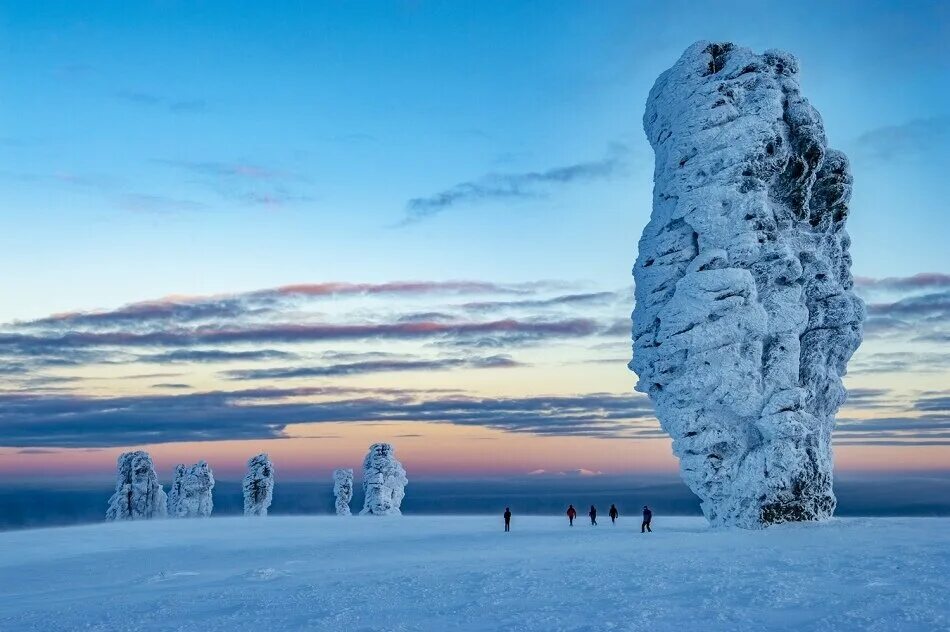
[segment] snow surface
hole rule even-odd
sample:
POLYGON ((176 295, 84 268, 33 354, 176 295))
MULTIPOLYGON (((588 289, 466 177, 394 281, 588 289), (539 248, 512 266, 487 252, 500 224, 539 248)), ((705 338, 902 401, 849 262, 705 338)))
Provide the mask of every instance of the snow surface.
POLYGON ((633 317, 634 354, 630 365, 639 377, 637 387, 654 401, 661 426, 672 436, 684 481, 702 500, 703 511, 712 523, 756 528, 780 522, 825 519, 833 513, 831 434, 835 415, 846 394, 841 380, 849 359, 861 341, 865 307, 852 290, 850 239, 845 228, 852 182, 846 155, 828 147, 820 115, 800 93, 797 60, 790 54, 769 49, 761 55, 732 44, 701 41, 690 46, 679 60, 658 78, 649 95, 643 121, 655 155, 653 210, 641 238, 634 272, 636 301, 633 317))
POLYGON ((513 517, 511 533, 505 534, 500 511, 497 516, 461 517, 412 516, 399 518, 333 517, 212 518, 208 521, 152 520, 0 533, 0 631, 111 630, 514 630, 519 632, 565 630, 870 630, 946 630, 950 624, 950 519, 902 518, 839 519, 817 524, 787 524, 760 531, 708 528, 704 519, 654 517, 654 534, 639 534, 639 519, 621 517, 617 524, 567 526, 566 517, 513 517))

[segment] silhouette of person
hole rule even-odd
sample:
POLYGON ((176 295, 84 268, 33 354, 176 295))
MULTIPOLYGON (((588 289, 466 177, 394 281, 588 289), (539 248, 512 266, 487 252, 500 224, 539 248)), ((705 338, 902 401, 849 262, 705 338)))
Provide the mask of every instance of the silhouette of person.
POLYGON ((597 514, 596 507, 592 504, 589 513, 590 518, 592 527, 597 525, 596 518, 597 514))
POLYGON ((643 510, 643 521, 641 527, 641 534, 645 531, 652 532, 651 525, 652 516, 652 512, 648 506, 644 505, 643 510))
POLYGON ((613 525, 616 520, 619 515, 619 512, 614 504, 612 504, 609 511, 609 516, 611 519, 613 525))
POLYGON ((575 509, 571 503, 566 512, 569 519, 570 526, 573 526, 573 521, 577 514, 575 509))
POLYGON ((509 507, 506 507, 504 514, 505 533, 510 531, 510 522, 512 514, 509 507))

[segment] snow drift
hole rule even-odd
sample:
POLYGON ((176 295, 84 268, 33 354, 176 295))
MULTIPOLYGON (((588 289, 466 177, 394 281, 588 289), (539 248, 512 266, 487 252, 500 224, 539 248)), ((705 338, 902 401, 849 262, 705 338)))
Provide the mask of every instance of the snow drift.
POLYGON ((167 514, 167 497, 158 480, 150 455, 142 450, 122 453, 117 460, 117 479, 115 492, 109 501, 106 517, 107 521, 164 518, 167 514))
POLYGON ((376 515, 401 515, 400 505, 405 495, 404 489, 408 482, 405 471, 400 462, 395 458, 393 445, 385 443, 377 443, 372 445, 364 461, 364 471, 363 486, 365 495, 364 504, 361 515, 369 514, 376 515))
POLYGON ((755 528, 775 523, 828 518, 833 511, 831 435, 837 410, 846 397, 841 380, 848 360, 861 342, 864 307, 852 290, 848 235, 845 230, 852 180, 846 155, 827 147, 820 115, 799 92, 797 59, 787 53, 771 50, 759 55, 733 44, 698 41, 671 68, 660 75, 649 95, 643 125, 655 153, 655 181, 652 216, 642 235, 635 267, 636 305, 633 314, 634 355, 630 366, 639 376, 637 390, 650 394, 661 425, 671 436, 685 482, 701 499, 704 513, 712 523, 755 528))

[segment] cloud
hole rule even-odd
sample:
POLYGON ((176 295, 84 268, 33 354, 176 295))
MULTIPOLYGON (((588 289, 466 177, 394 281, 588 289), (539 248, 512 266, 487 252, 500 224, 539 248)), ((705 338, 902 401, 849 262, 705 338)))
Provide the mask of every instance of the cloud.
POLYGON ((475 281, 408 281, 377 283, 303 283, 230 294, 168 297, 132 303, 112 309, 63 312, 32 320, 14 322, 0 329, 0 372, 14 374, 47 368, 118 364, 160 364, 242 363, 243 379, 259 379, 252 363, 279 361, 284 367, 271 367, 277 377, 335 375, 443 367, 452 363, 426 352, 426 348, 487 349, 491 353, 473 353, 466 366, 485 365, 491 355, 496 369, 517 364, 513 359, 493 355, 510 348, 559 339, 574 339, 597 335, 603 327, 594 320, 564 314, 540 316, 544 305, 564 305, 566 310, 594 306, 611 293, 559 294, 549 298, 545 294, 562 291, 568 285, 557 281, 505 284, 475 281), (422 345, 414 352, 397 354, 336 351, 349 357, 326 355, 316 364, 287 346, 370 340, 417 341, 422 345), (493 297, 495 301, 470 301, 468 308, 447 304, 443 310, 391 313, 393 296, 411 302, 426 300, 428 305, 458 296, 493 297), (476 317, 501 306, 506 300, 528 313, 510 317, 476 317), (407 365, 408 360, 430 364, 407 365))
POLYGON ((163 214, 167 213, 190 212, 205 210, 207 206, 202 203, 190 200, 169 197, 161 195, 133 193, 127 193, 119 196, 116 201, 119 208, 123 210, 134 212, 163 214))
POLYGON ((560 436, 623 437, 659 438, 665 436, 657 425, 649 400, 645 396, 597 393, 569 396, 506 398, 480 398, 444 395, 435 397, 412 391, 373 389, 368 396, 301 402, 302 398, 325 397, 348 392, 367 393, 366 389, 316 388, 283 389, 263 388, 180 394, 164 394, 103 398, 41 393, 0 393, 0 445, 11 447, 115 447, 182 441, 204 441, 230 439, 263 439, 280 437, 288 424, 331 422, 369 423, 410 421, 490 427, 505 431, 560 436))
POLYGON ((200 175, 222 178, 229 178, 257 180, 296 179, 300 177, 295 174, 250 163, 244 162, 187 161, 183 160, 167 160, 163 159, 152 161, 156 163, 177 168, 182 170, 200 175))
POLYGON ((301 343, 310 342, 379 339, 402 340, 434 340, 450 338, 465 338, 491 335, 500 338, 510 337, 515 340, 590 336, 598 331, 597 323, 589 319, 567 319, 546 321, 505 319, 485 322, 403 322, 368 324, 317 324, 273 323, 233 328, 201 327, 188 329, 178 328, 140 333, 131 331, 71 332, 43 335, 12 333, 6 334, 0 333, 0 353, 29 355, 64 349, 77 349, 101 347, 159 347, 168 346, 183 347, 225 345, 245 343, 301 343))
POLYGON ((116 98, 125 102, 149 108, 161 108, 173 113, 192 113, 204 111, 208 104, 202 99, 173 99, 153 93, 133 90, 123 90, 115 94, 116 98))
POLYGON ((527 476, 536 477, 569 477, 587 477, 602 476, 603 472, 599 470, 592 470, 584 468, 578 468, 578 469, 563 471, 550 471, 543 469, 536 469, 527 473, 527 476))
POLYGON ((122 100, 140 105, 154 106, 160 104, 165 100, 161 97, 153 94, 143 92, 128 90, 124 90, 116 93, 116 97, 122 100))
POLYGON ((534 309, 565 306, 571 307, 606 303, 617 299, 617 295, 611 291, 560 295, 548 298, 505 301, 489 301, 471 302, 460 305, 464 309, 471 312, 486 312, 515 309, 534 309))
POLYGON ((894 292, 913 292, 925 290, 939 290, 950 289, 950 275, 941 273, 919 273, 914 275, 905 277, 888 277, 878 279, 858 276, 854 278, 855 287, 860 291, 869 290, 882 290, 894 292))
MULTIPOLYGON (((843 417, 838 419, 834 437, 836 445, 950 445, 950 391, 929 391, 920 394, 911 407, 900 414, 870 418, 857 418, 843 417)), ((872 399, 877 397, 873 389, 867 389, 866 395, 872 399)), ((883 404, 881 408, 889 407, 883 404)))
POLYGON ((869 304, 867 308, 868 314, 877 317, 904 318, 908 317, 915 318, 922 317, 946 319, 950 316, 950 290, 942 292, 907 297, 891 303, 881 303, 869 304))
POLYGON ((553 188, 579 182, 587 182, 609 178, 618 174, 624 165, 624 159, 629 151, 625 145, 613 144, 605 157, 599 160, 578 163, 536 172, 506 173, 491 173, 475 180, 463 182, 430 196, 410 199, 406 205, 405 216, 400 225, 405 226, 434 216, 456 205, 504 199, 536 197, 549 191, 553 188))
POLYGON ((179 349, 162 353, 136 356, 136 361, 148 363, 163 364, 190 363, 214 363, 283 360, 297 359, 299 356, 295 353, 271 349, 236 351, 231 351, 219 349, 179 349))
POLYGON ((137 379, 145 379, 164 378, 179 377, 184 374, 177 372, 153 372, 151 373, 140 373, 131 375, 127 375, 116 378, 109 377, 104 379, 126 379, 130 380, 137 379))
POLYGON ((888 400, 892 394, 890 389, 870 388, 850 388, 847 392, 847 400, 844 407, 851 408, 878 408, 886 406, 888 400))
POLYGON ((865 332, 867 336, 895 335, 899 334, 912 335, 923 340, 939 341, 948 335, 947 327, 950 323, 950 289, 936 292, 907 296, 891 302, 871 303, 867 305, 868 319, 865 324, 865 332))
POLYGON ((916 409, 922 411, 936 413, 950 413, 950 392, 945 391, 941 392, 930 391, 923 393, 921 397, 915 404, 916 409))
POLYGON ((950 431, 950 417, 945 414, 939 415, 905 416, 893 416, 877 418, 864 419, 844 418, 838 419, 838 425, 835 432, 836 436, 847 438, 858 436, 866 438, 880 437, 899 438, 904 434, 914 432, 907 438, 929 438, 926 433, 937 431, 950 431))
POLYGON ((950 370, 950 353, 905 351, 897 352, 859 353, 853 358, 848 368, 849 375, 860 374, 886 373, 890 374, 905 373, 938 373, 950 370))
POLYGON ((172 101, 168 104, 168 108, 171 112, 180 113, 193 113, 203 111, 207 109, 207 101, 200 99, 187 99, 183 100, 172 101))
POLYGON ((185 323, 259 315, 292 301, 303 300, 319 300, 343 297, 372 296, 407 296, 499 294, 508 295, 520 295, 529 294, 544 286, 540 284, 503 284, 465 280, 459 281, 407 281, 376 283, 357 283, 335 282, 294 284, 235 294, 192 296, 174 296, 161 299, 131 303, 115 309, 54 314, 45 318, 15 323, 19 327, 76 327, 107 328, 133 323, 140 326, 152 323, 185 323))
POLYGON ((317 377, 336 377, 378 373, 420 371, 440 371, 458 369, 487 368, 509 368, 524 366, 505 354, 480 358, 420 360, 373 360, 317 366, 303 366, 227 371, 222 374, 229 379, 238 380, 286 379, 317 377))
POLYGON ((430 311, 428 312, 416 312, 402 315, 398 317, 399 322, 439 321, 448 322, 456 319, 456 316, 446 312, 438 312, 430 311))
MULTIPOLYGON (((238 439, 263 439, 281 437, 287 425, 328 422, 374 423, 411 421, 488 427, 511 432, 556 436, 618 437, 650 439, 666 437, 657 424, 650 401, 645 396, 596 393, 575 395, 498 398, 470 397, 455 391, 328 387, 262 388, 178 394, 142 395, 104 398, 52 392, 0 392, 0 445, 14 447, 107 447, 169 442, 238 439)), ((890 442, 950 445, 950 396, 941 391, 923 393, 906 413, 868 419, 840 418, 834 439, 838 445, 878 445, 890 442)), ((891 394, 883 389, 852 389, 849 406, 868 409, 883 408, 891 394)))
POLYGON ((156 159, 152 162, 177 169, 198 178, 198 182, 210 188, 223 198, 249 205, 260 205, 278 207, 290 203, 307 201, 312 199, 310 195, 299 188, 301 184, 307 184, 309 180, 299 174, 284 170, 263 166, 250 161, 229 162, 156 159))
POLYGON ((67 63, 58 66, 53 69, 53 74, 58 77, 67 78, 72 78, 83 77, 93 73, 95 69, 92 65, 84 63, 67 63))
POLYGON ((945 152, 947 143, 950 139, 950 117, 936 117, 932 118, 917 119, 898 125, 883 126, 866 132, 856 139, 855 144, 858 154, 878 161, 893 161, 906 158, 915 158, 929 155, 935 152, 945 152))

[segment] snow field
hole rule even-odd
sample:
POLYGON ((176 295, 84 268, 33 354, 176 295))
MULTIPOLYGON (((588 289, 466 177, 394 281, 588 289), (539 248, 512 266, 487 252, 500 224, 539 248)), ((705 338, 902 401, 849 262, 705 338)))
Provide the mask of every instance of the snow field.
POLYGON ((334 517, 330 516, 138 521, 0 533, 0 630, 509 630, 815 630, 943 630, 950 626, 950 519, 842 519, 816 525, 782 525, 762 531, 710 529, 702 518, 654 518, 654 534, 639 534, 639 516, 622 516, 615 527, 605 520, 596 528, 579 519, 571 529, 564 517, 514 517, 508 535, 499 516, 334 517))

